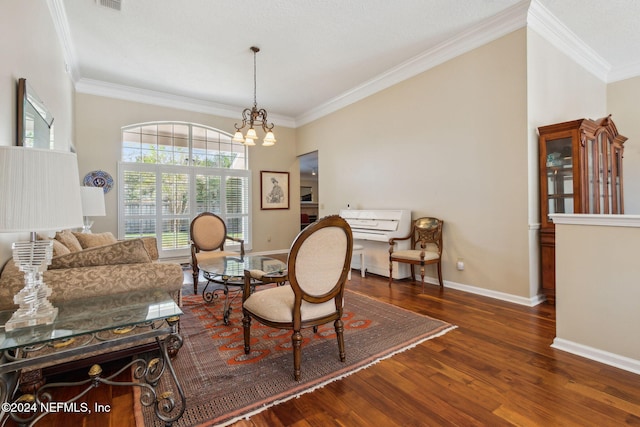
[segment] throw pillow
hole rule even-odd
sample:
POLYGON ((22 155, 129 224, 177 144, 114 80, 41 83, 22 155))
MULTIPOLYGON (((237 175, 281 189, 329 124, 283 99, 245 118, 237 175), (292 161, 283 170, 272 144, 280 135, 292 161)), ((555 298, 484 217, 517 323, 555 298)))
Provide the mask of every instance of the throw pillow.
POLYGON ((88 267, 107 265, 129 264, 136 263, 147 263, 152 262, 146 250, 143 242, 139 239, 120 241, 110 245, 94 247, 53 258, 49 269, 88 267))
POLYGON ((58 256, 59 256, 71 253, 71 252, 65 245, 58 241, 54 239, 52 239, 53 245, 53 257, 58 256))
POLYGON ((143 242, 147 251, 152 261, 153 260, 157 260, 159 257, 157 246, 157 239, 154 237, 143 237, 141 238, 140 238, 143 242))
POLYGON ((69 249, 70 252, 82 251, 83 248, 77 239, 70 230, 62 230, 64 231, 57 232, 54 239, 60 242, 69 249))
POLYGON ((44 235, 40 234, 37 235, 38 240, 51 240, 53 243, 53 257, 64 255, 70 253, 70 250, 64 245, 59 241, 44 235))
POLYGON ((116 243, 118 241, 115 237, 111 232, 107 232, 94 234, 74 232, 72 233, 76 238, 83 249, 84 249, 116 243))

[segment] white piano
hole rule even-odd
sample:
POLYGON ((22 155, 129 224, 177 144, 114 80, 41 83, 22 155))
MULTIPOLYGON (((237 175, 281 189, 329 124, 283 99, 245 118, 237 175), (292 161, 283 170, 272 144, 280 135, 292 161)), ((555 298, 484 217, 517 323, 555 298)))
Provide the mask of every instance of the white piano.
MULTIPOLYGON (((340 211, 340 216, 348 222, 353 231, 354 244, 358 244, 363 246, 365 265, 366 270, 375 274, 389 277, 389 238, 408 236, 411 228, 411 210, 362 210, 344 209, 340 211)), ((410 277, 409 265, 394 263, 393 270, 393 279, 399 279, 410 277)), ((396 249, 410 249, 410 239, 396 244, 396 249)), ((353 257, 351 267, 360 270, 360 257, 353 257)))

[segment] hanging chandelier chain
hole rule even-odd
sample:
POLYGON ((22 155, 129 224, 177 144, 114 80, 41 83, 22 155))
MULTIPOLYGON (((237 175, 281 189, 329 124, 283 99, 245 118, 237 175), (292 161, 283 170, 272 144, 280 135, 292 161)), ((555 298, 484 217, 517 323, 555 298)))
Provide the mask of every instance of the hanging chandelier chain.
POLYGON ((274 127, 273 123, 269 124, 267 121, 267 111, 263 109, 258 110, 257 105, 257 63, 256 54, 261 50, 257 47, 253 46, 249 49, 253 52, 254 90, 254 103, 252 109, 247 108, 242 111, 242 124, 235 123, 236 132, 232 140, 235 142, 242 142, 247 145, 254 145, 253 140, 257 138, 254 128, 254 123, 257 122, 266 134, 263 145, 269 146, 274 144, 276 141, 272 131, 274 127), (249 130, 246 137, 243 137, 241 130, 249 125, 249 130))
POLYGON ((254 108, 257 108, 257 62, 256 57, 257 53, 261 50, 257 47, 253 46, 250 49, 252 50, 254 58, 253 57, 254 67, 254 98, 254 108))

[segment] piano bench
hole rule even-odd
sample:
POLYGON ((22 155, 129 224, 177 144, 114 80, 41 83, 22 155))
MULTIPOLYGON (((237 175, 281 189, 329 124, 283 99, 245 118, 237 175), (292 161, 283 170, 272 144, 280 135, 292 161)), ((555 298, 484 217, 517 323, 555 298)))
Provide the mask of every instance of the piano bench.
MULTIPOLYGON (((364 252, 364 248, 363 246, 358 244, 354 244, 353 247, 352 252, 352 256, 359 255, 360 257, 360 267, 361 277, 365 277, 366 272, 365 263, 364 252)), ((348 273, 348 280, 351 280, 351 268, 348 273)))

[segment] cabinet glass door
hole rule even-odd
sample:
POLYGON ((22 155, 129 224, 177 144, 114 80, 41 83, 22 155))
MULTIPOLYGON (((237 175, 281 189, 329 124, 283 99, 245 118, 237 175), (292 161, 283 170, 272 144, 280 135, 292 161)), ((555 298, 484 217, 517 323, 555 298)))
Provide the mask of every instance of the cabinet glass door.
POLYGON ((587 165, 588 195, 588 204, 584 213, 600 214, 622 213, 622 205, 621 207, 622 196, 620 180, 620 171, 622 150, 615 146, 611 141, 607 135, 603 132, 596 135, 595 139, 587 139, 586 143, 587 165))
POLYGON ((597 145, 594 139, 588 137, 585 147, 587 162, 587 174, 586 176, 588 188, 587 193, 587 209, 585 213, 595 213, 598 202, 597 198, 598 193, 596 190, 599 177, 598 170, 598 152, 597 145))
POLYGON ((614 195, 613 208, 612 213, 618 214, 623 212, 622 199, 623 201, 621 179, 620 177, 622 173, 622 148, 614 147, 613 167, 614 169, 612 176, 614 181, 613 184, 614 186, 613 191, 614 195))
POLYGON ((573 175, 572 142, 571 138, 567 138, 555 139, 546 141, 546 170, 547 192, 548 214, 561 213, 574 213, 573 175))

